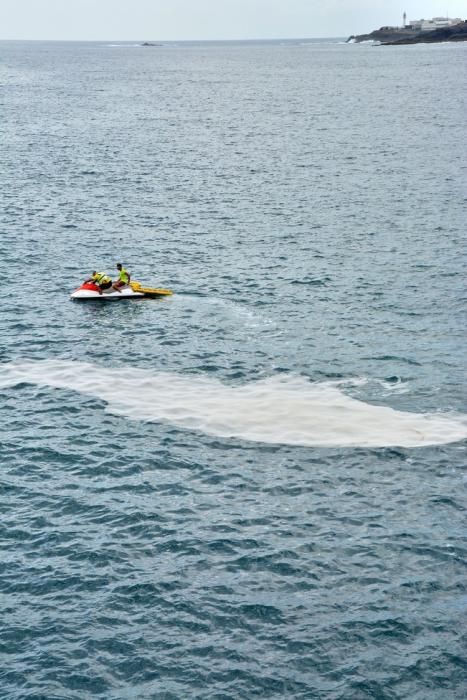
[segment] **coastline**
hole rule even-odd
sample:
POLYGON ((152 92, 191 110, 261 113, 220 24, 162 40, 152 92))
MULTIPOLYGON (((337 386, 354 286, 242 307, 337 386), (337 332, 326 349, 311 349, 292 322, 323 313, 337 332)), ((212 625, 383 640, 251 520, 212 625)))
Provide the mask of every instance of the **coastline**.
POLYGON ((359 43, 372 42, 384 45, 403 45, 425 43, 460 42, 467 41, 467 19, 457 24, 428 31, 416 31, 408 27, 383 27, 367 34, 357 35, 352 35, 347 39, 347 43, 359 43))

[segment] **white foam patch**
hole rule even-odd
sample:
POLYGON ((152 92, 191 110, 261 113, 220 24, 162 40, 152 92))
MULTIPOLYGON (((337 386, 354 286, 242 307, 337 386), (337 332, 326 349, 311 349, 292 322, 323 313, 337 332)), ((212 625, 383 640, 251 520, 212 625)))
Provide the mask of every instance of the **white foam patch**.
POLYGON ((91 364, 68 361, 44 361, 7 364, 0 367, 0 388, 25 383, 67 389, 104 400, 110 412, 135 420, 162 422, 224 438, 231 437, 266 443, 308 446, 341 447, 384 447, 389 446, 414 447, 455 442, 467 438, 467 415, 423 414, 398 411, 388 407, 369 404, 346 395, 341 389, 343 382, 328 382, 312 383, 304 378, 287 376, 273 377, 241 386, 229 386, 208 377, 166 373, 158 373, 136 368, 105 368, 91 364))

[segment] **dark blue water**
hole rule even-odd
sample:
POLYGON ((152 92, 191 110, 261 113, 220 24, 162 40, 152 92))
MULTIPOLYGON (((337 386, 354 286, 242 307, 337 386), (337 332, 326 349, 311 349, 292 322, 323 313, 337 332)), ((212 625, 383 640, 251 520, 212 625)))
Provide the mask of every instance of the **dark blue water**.
POLYGON ((171 45, 151 49, 123 44, 0 43, 1 123, 0 250, 4 274, 1 303, 1 422, 0 697, 9 699, 156 698, 316 698, 334 700, 464 698, 466 693, 465 621, 467 606, 465 523, 466 408, 465 395, 465 95, 466 45, 379 47, 305 42, 171 45), (171 299, 85 305, 69 301, 69 293, 95 268, 114 274, 120 260, 140 282, 174 289, 171 299))

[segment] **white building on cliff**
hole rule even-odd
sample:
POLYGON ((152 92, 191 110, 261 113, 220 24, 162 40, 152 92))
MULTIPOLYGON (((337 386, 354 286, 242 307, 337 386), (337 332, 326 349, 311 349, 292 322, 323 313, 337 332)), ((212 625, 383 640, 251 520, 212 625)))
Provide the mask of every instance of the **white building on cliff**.
POLYGON ((422 19, 418 20, 410 20, 408 27, 412 28, 418 31, 431 31, 437 29, 454 25, 462 22, 462 18, 453 18, 453 19, 446 17, 435 17, 429 20, 422 19))

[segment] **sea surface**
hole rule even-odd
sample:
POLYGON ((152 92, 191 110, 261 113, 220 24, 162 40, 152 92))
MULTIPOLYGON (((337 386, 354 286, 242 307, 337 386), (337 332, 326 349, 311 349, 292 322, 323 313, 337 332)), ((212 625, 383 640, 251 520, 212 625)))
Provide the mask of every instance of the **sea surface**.
POLYGON ((0 253, 3 275, 0 309, 0 698, 7 700, 233 700, 249 698, 327 700, 453 700, 467 697, 466 444, 466 143, 465 132, 467 45, 373 46, 300 40, 283 42, 173 43, 143 48, 136 43, 0 42, 0 253), (173 289, 175 296, 159 300, 77 303, 69 295, 95 268, 116 276, 115 263, 122 262, 136 281, 173 289))

